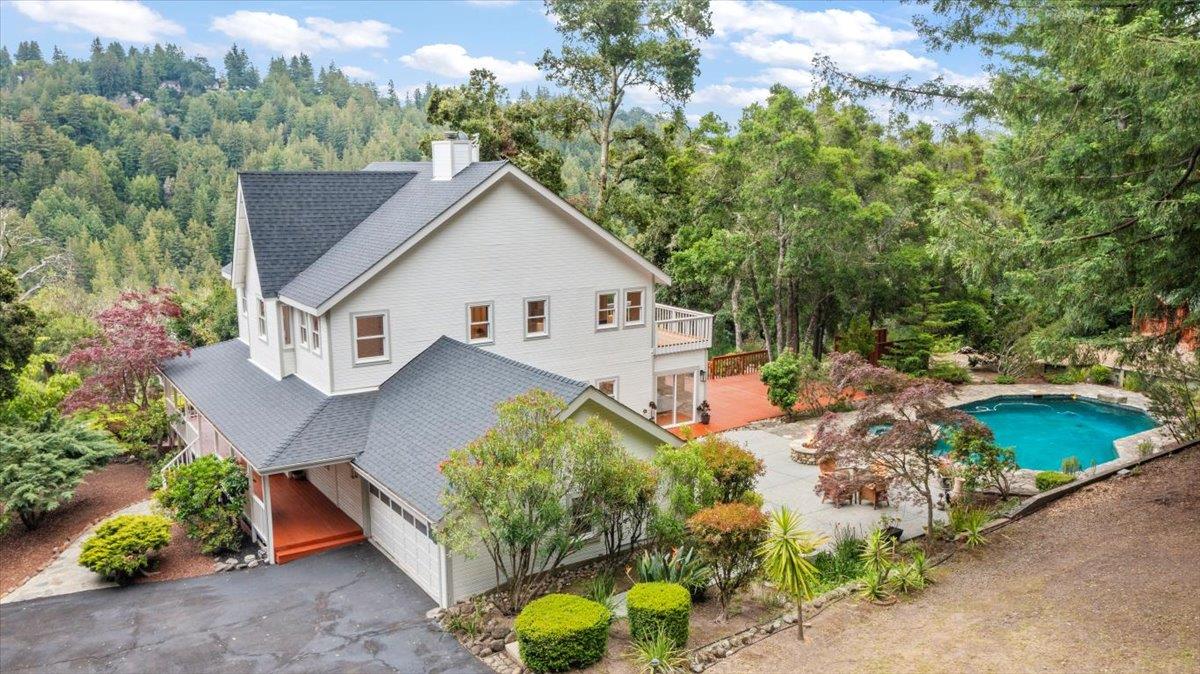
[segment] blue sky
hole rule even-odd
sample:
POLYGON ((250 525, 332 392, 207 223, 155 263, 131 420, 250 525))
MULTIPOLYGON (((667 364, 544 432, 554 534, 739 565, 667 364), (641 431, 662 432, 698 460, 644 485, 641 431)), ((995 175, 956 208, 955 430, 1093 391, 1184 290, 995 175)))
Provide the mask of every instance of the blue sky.
MULTIPOLYGON (((472 67, 488 67, 513 92, 545 84, 534 63, 546 47, 556 48, 560 40, 540 1, 508 0, 445 2, 167 2, 120 0, 63 1, 3 0, 0 4, 0 41, 12 51, 21 40, 38 40, 47 56, 55 44, 72 56, 86 57, 92 37, 135 45, 174 41, 191 54, 207 56, 216 66, 232 42, 245 47, 262 71, 272 55, 306 52, 318 66, 334 61, 352 78, 382 84, 391 79, 399 89, 462 82, 472 67)), ((828 55, 848 71, 894 77, 942 75, 956 81, 979 82, 982 66, 975 53, 929 53, 909 23, 917 7, 890 2, 789 2, 713 0, 714 37, 705 42, 696 94, 686 110, 693 117, 711 110, 734 122, 743 106, 765 98, 769 86, 776 81, 801 90, 809 86, 811 60, 817 54, 828 55)), ((632 92, 629 103, 658 108, 648 91, 632 92)), ((933 111, 932 117, 944 117, 946 111, 933 111)))

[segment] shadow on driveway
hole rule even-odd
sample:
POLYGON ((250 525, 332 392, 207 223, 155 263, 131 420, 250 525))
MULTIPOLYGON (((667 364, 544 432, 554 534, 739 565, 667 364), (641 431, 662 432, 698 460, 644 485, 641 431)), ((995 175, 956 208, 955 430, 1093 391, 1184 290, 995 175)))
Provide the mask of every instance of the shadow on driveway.
POLYGON ((202 577, 42 598, 0 606, 0 671, 215 672, 310 672, 314 671, 491 672, 453 639, 424 618, 435 603, 406 576, 369 544, 360 544, 283 565, 202 577))

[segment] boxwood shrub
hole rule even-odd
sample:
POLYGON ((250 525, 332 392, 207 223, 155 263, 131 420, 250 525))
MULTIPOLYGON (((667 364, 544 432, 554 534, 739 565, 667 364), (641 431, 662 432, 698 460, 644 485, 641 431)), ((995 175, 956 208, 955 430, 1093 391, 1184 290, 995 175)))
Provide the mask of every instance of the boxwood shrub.
POLYGON ((1039 471, 1035 477, 1035 484, 1038 490, 1042 492, 1050 490, 1074 481, 1075 477, 1062 471, 1039 471))
POLYGON ((661 629, 680 649, 685 646, 688 638, 691 601, 689 592, 682 585, 664 582, 636 583, 627 594, 628 617, 632 641, 645 641, 653 638, 661 629))
POLYGON ((600 660, 606 651, 611 612, 601 604, 576 595, 564 594, 550 594, 528 603, 514 621, 514 629, 518 639, 521 657, 525 665, 535 672, 556 672, 585 667, 600 660))
POLYGON ((166 546, 170 541, 170 520, 156 515, 122 515, 110 519, 100 524, 95 533, 84 542, 79 559, 80 564, 106 578, 123 584, 129 582, 137 574, 150 566, 152 553, 166 546))

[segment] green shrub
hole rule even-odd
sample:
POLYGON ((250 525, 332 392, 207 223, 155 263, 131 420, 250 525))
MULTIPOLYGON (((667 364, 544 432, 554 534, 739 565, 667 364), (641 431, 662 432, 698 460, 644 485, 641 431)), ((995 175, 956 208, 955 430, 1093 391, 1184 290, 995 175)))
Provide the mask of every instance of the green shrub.
POLYGON ((1070 475, 1073 475, 1077 473, 1081 470, 1081 465, 1079 459, 1074 456, 1067 456, 1061 460, 1060 467, 1060 472, 1070 475))
POLYGON ((1044 377, 1048 383, 1059 385, 1069 385, 1083 382, 1087 377, 1087 371, 1070 368, 1064 371, 1048 374, 1044 377))
POLYGON ((85 541, 78 561, 83 566, 106 578, 123 584, 129 582, 137 574, 151 566, 151 554, 170 543, 170 521, 163 517, 155 515, 122 515, 108 520, 99 525, 95 533, 85 541))
POLYGON ((753 491, 757 478, 765 474, 765 465, 763 461, 734 441, 722 438, 714 433, 700 439, 690 441, 697 443, 701 455, 716 481, 719 491, 718 500, 724 503, 741 501, 745 495, 753 491))
POLYGON ((653 639, 657 632, 661 630, 669 636, 677 647, 685 647, 688 638, 691 602, 689 592, 681 585, 673 583, 653 582, 635 584, 627 594, 628 615, 631 637, 635 642, 653 639))
POLYGON ((1113 378, 1113 374, 1111 369, 1101 364, 1096 364, 1086 370, 1086 379, 1092 383, 1097 384, 1110 384, 1113 378))
POLYGON ((1041 471, 1036 474, 1035 479, 1035 483, 1038 490, 1044 492, 1069 483, 1075 480, 1075 476, 1058 471, 1041 471))
POLYGON ((853 528, 836 525, 831 545, 825 550, 819 551, 810 558, 819 573, 819 590, 824 591, 841 585, 860 576, 863 571, 863 564, 860 556, 865 543, 853 528))
POLYGON ((761 564, 757 551, 766 534, 765 529, 766 517, 762 511, 755 507, 739 503, 721 503, 700 511, 687 520, 688 532, 699 553, 712 568, 714 585, 722 608, 721 619, 727 617, 728 608, 734 596, 750 582, 758 572, 761 564))
POLYGON ((937 362, 928 371, 926 376, 953 384, 963 384, 970 383, 972 379, 968 369, 957 364, 946 362, 937 362))
POLYGON ((923 374, 928 370, 930 358, 934 344, 934 336, 928 333, 918 332, 911 337, 896 339, 893 343, 891 349, 882 359, 883 364, 905 373, 918 375, 923 374))
POLYGON ((1006 385, 1011 385, 1016 383, 1017 379, 1013 375, 999 374, 995 379, 995 384, 1006 385))
POLYGON ((675 548, 669 552, 644 551, 635 563, 635 571, 639 582, 644 583, 662 582, 679 584, 686 588, 694 601, 702 601, 711 578, 711 568, 697 556, 691 547, 675 548))
POLYGON ((769 401, 787 415, 792 415, 799 396, 801 377, 801 362, 797 355, 791 350, 785 350, 772 361, 761 366, 760 371, 760 379, 767 387, 767 396, 769 401))
POLYGON ((1126 390, 1133 392, 1142 392, 1145 388, 1145 379, 1141 373, 1131 371, 1126 373, 1123 379, 1122 387, 1126 390))
POLYGON ((204 553, 209 554, 224 550, 235 550, 239 548, 243 537, 240 521, 247 497, 248 479, 240 465, 235 462, 208 455, 170 471, 163 489, 156 493, 157 501, 172 514, 173 519, 182 524, 188 537, 198 541, 204 553))
POLYGON ((522 660, 533 672, 556 672, 585 667, 600 660, 606 652, 611 612, 602 605, 579 596, 566 594, 550 594, 528 603, 514 621, 514 630, 517 636, 522 660))
POLYGON ((615 578, 611 572, 604 571, 598 573, 585 584, 582 596, 603 606, 611 612, 614 608, 615 602, 614 598, 615 578))

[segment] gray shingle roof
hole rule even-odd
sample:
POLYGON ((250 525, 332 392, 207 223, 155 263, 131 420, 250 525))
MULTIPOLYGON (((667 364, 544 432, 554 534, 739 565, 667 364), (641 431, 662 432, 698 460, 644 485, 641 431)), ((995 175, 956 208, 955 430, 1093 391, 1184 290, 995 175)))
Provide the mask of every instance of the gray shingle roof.
POLYGON ((463 446, 481 436, 496 420, 495 405, 516 395, 535 389, 546 390, 568 401, 574 400, 588 388, 587 384, 545 371, 442 336, 402 368, 381 386, 364 452, 355 461, 361 468, 436 522, 445 514, 438 498, 446 482, 436 467, 455 449, 463 446))
POLYGON ((163 364, 161 370, 183 393, 259 470, 268 471, 356 456, 354 463, 436 522, 444 513, 438 499, 445 483, 436 466, 451 452, 479 437, 496 422, 496 404, 536 388, 546 390, 570 402, 584 392, 589 385, 442 336, 384 382, 376 392, 328 397, 293 375, 278 381, 248 361, 248 347, 237 339, 201 348, 163 364))
POLYGON ((474 162, 449 180, 433 182, 431 162, 378 162, 368 165, 364 171, 353 174, 360 177, 377 172, 414 173, 414 177, 376 210, 360 220, 355 227, 330 246, 315 260, 306 262, 282 288, 279 293, 310 307, 318 307, 398 247, 507 163, 503 161, 474 162))
POLYGON ((349 172, 246 172, 239 175, 263 297, 274 297, 282 287, 307 268, 405 186, 417 174, 412 171, 386 171, 372 172, 353 171, 349 172))
POLYGON ((259 470, 268 470, 355 456, 363 447, 376 392, 346 396, 327 396, 295 376, 276 380, 249 361, 248 347, 237 339, 192 350, 191 356, 182 356, 162 364, 161 370, 231 443, 239 449, 259 470))

